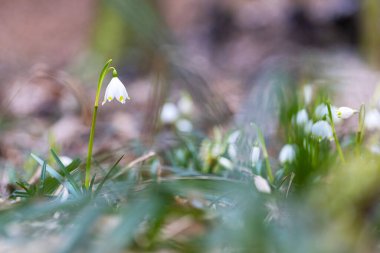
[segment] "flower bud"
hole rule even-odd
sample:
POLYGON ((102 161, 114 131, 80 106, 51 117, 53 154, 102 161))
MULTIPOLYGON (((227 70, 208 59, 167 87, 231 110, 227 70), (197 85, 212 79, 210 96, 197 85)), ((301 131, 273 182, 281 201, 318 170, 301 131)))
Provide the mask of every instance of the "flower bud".
POLYGON ((269 183, 263 177, 259 176, 254 176, 254 183, 258 191, 264 193, 271 193, 271 189, 269 183))
POLYGON ((336 113, 338 118, 347 119, 349 118, 356 113, 358 113, 358 111, 348 107, 341 107, 337 109, 336 113))

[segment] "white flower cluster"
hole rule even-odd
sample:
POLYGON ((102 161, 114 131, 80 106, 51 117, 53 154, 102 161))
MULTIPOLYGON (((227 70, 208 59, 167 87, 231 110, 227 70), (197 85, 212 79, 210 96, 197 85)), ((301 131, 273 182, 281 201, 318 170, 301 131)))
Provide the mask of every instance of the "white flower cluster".
MULTIPOLYGON (((328 120, 329 118, 328 106, 325 104, 321 104, 316 107, 314 114, 317 121, 313 122, 309 117, 308 113, 306 109, 301 109, 292 119, 293 124, 304 129, 305 134, 310 134, 314 137, 321 141, 325 139, 332 141, 333 139, 333 131, 331 126, 328 120)), ((343 107, 337 108, 331 105, 332 116, 334 124, 339 124, 343 119, 347 119, 359 112, 358 111, 348 107, 343 107)), ((281 164, 291 163, 295 160, 297 148, 296 145, 288 144, 284 145, 279 154, 279 160, 281 164)), ((378 112, 369 116, 373 118, 371 127, 380 127, 380 113, 378 112)), ((310 91, 305 90, 305 99, 309 99, 308 96, 310 91)), ((305 89, 310 89, 310 87, 305 87, 305 89)))
MULTIPOLYGON (((237 159, 238 151, 238 147, 237 143, 239 138, 241 134, 239 130, 236 130, 230 134, 227 141, 228 145, 228 147, 227 151, 230 158, 230 159, 235 160, 237 159)), ((259 146, 255 145, 254 145, 251 150, 251 162, 252 166, 256 166, 260 159, 261 150, 259 146)))
POLYGON ((177 103, 177 104, 169 102, 165 103, 163 107, 160 116, 161 123, 170 125, 174 124, 177 129, 182 132, 191 132, 193 128, 191 121, 187 119, 193 113, 193 103, 190 97, 184 94, 177 103))
MULTIPOLYGON (((310 120, 306 109, 303 109, 297 112, 297 113, 292 119, 292 123, 299 127, 303 127, 305 134, 311 134, 320 140, 326 139, 333 140, 333 135, 332 128, 328 122, 329 116, 328 108, 326 104, 321 104, 316 107, 314 115, 317 120, 316 123, 310 120)), ((338 124, 342 122, 342 119, 347 119, 354 115, 359 112, 358 111, 348 107, 344 107, 336 108, 335 106, 331 106, 333 120, 334 124, 338 124)), ((379 115, 378 113, 380 123, 380 112, 379 115)))

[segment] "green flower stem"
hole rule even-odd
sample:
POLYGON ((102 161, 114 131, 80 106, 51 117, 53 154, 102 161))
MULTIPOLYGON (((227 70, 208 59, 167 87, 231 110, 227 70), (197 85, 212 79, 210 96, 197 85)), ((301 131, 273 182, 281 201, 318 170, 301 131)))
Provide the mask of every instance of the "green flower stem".
POLYGON ((109 67, 109 66, 113 59, 109 59, 106 63, 99 77, 96 95, 94 104, 94 108, 91 127, 89 139, 88 150, 87 160, 86 164, 85 181, 85 188, 89 190, 90 182, 90 173, 91 165, 92 153, 94 137, 96 124, 97 114, 99 102, 100 93, 103 82, 104 79, 107 73, 111 70, 113 70, 113 75, 117 76, 117 72, 116 71, 113 67, 109 67))
POLYGON ((328 111, 331 125, 334 139, 339 156, 343 164, 344 162, 345 164, 345 160, 339 141, 336 132, 335 125, 333 119, 332 111, 331 108, 331 104, 329 103, 327 103, 328 111))
POLYGON ((357 133, 356 138, 356 151, 358 155, 360 152, 360 147, 362 143, 365 131, 364 123, 365 119, 365 106, 366 105, 362 104, 359 111, 359 124, 357 133))
POLYGON ((262 150, 266 165, 267 175, 270 183, 273 183, 274 181, 274 179, 270 163, 269 158, 269 157, 266 146, 264 137, 259 127, 256 125, 252 123, 251 125, 255 127, 256 127, 258 138, 261 145, 262 150))

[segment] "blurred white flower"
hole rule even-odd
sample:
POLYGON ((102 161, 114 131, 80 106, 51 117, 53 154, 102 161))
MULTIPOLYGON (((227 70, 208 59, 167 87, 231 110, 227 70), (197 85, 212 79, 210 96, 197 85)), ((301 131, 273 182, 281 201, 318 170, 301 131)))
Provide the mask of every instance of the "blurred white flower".
MULTIPOLYGON (((326 104, 321 104, 317 106, 315 110, 315 116, 319 119, 323 119, 325 116, 328 120, 329 118, 328 108, 326 104)), ((334 123, 337 124, 341 122, 342 121, 337 115, 337 109, 335 106, 331 106, 332 114, 334 123)))
POLYGON ((323 120, 319 120, 321 121, 317 121, 312 127, 311 131, 313 136, 314 136, 320 139, 321 140, 326 138, 330 140, 334 139, 333 138, 333 134, 332 129, 329 123, 323 120))
POLYGON ((185 119, 181 119, 176 122, 176 127, 179 131, 184 132, 191 132, 193 128, 193 126, 191 122, 189 120, 185 119))
POLYGON ((370 151, 375 154, 380 154, 380 146, 376 144, 374 146, 373 144, 370 148, 370 151))
POLYGON ((271 189, 269 183, 268 184, 267 180, 260 176, 254 176, 254 183, 258 191, 264 193, 271 193, 271 189))
POLYGON ((219 164, 226 168, 227 169, 232 170, 233 168, 233 163, 228 159, 224 157, 219 157, 218 160, 219 164))
POLYGON ((365 125, 368 130, 373 130, 380 129, 380 114, 378 110, 376 109, 372 109, 366 113, 365 120, 365 125))
POLYGON ((193 103, 191 99, 188 95, 183 95, 180 99, 177 104, 180 112, 185 115, 191 115, 193 110, 193 103))
POLYGON ((214 143, 212 146, 211 150, 211 154, 213 157, 217 157, 223 154, 225 150, 225 147, 220 143, 214 143))
POLYGON ((103 106, 106 102, 106 101, 110 102, 111 101, 115 98, 120 102, 124 104, 127 98, 129 100, 130 98, 125 87, 118 77, 113 77, 107 87, 105 93, 104 99, 102 103, 103 106))
POLYGON ((236 143, 240 135, 240 131, 238 130, 237 130, 233 132, 229 135, 228 139, 228 143, 236 143))
POLYGON ((228 149, 227 151, 230 158, 235 159, 236 159, 237 155, 237 146, 234 144, 229 144, 228 149))
POLYGON ((313 90, 312 85, 308 84, 303 87, 304 98, 305 102, 306 105, 310 104, 310 103, 312 99, 313 94, 313 90))
POLYGON ((305 124, 304 129, 305 133, 307 134, 311 133, 312 128, 313 124, 313 122, 314 121, 310 120, 305 124))
POLYGON ((358 113, 358 111, 348 107, 342 107, 338 108, 336 112, 337 112, 337 116, 338 118, 347 119, 349 118, 356 113, 358 113))
POLYGON ((296 115, 296 120, 295 120, 297 125, 301 126, 306 124, 308 121, 308 114, 306 110, 307 109, 303 109, 299 111, 298 112, 296 115))
POLYGON ((253 166, 255 166, 259 160, 260 158, 260 148, 258 146, 254 146, 252 149, 251 154, 251 159, 253 166))
POLYGON ((62 188, 62 190, 59 196, 61 202, 65 202, 69 197, 69 192, 65 186, 62 188))
POLYGON ((166 124, 171 124, 175 122, 178 118, 179 116, 179 112, 175 104, 171 103, 165 103, 162 109, 160 117, 161 121, 166 124))
POLYGON ((289 144, 285 144, 287 145, 284 145, 279 154, 279 159, 280 163, 285 164, 283 163, 290 162, 294 161, 296 154, 294 146, 289 144))
POLYGON ((74 159, 69 158, 71 157, 63 156, 59 156, 59 158, 63 165, 66 166, 70 165, 73 160, 74 159))

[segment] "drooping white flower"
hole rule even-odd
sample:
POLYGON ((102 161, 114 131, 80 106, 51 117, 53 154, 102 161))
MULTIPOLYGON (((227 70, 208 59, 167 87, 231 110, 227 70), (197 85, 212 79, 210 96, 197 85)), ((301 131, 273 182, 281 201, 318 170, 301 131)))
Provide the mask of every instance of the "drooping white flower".
POLYGON ((228 159, 224 157, 219 157, 218 160, 219 164, 226 168, 227 169, 232 170, 233 168, 233 163, 228 159))
POLYGON ((66 166, 70 165, 73 160, 74 159, 69 158, 71 157, 65 156, 59 156, 59 158, 63 165, 66 166))
POLYGON ((237 130, 233 132, 229 135, 228 139, 228 143, 236 143, 240 135, 240 131, 238 130, 237 130))
POLYGON ((118 77, 113 77, 107 87, 105 93, 104 99, 102 103, 103 106, 107 101, 110 102, 115 98, 121 103, 124 104, 127 98, 129 100, 130 98, 125 87, 118 77))
POLYGON ((237 158, 237 148, 236 144, 229 144, 228 149, 227 151, 230 158, 235 159, 237 158))
POLYGON ((191 132, 193 128, 193 126, 191 122, 189 120, 185 119, 181 119, 177 121, 176 124, 175 123, 177 129, 182 132, 191 132))
POLYGON ((348 107, 341 107, 337 109, 336 113, 338 118, 347 119, 349 118, 356 113, 358 113, 358 111, 348 107))
POLYGON ((312 99, 313 94, 313 90, 312 85, 308 84, 303 87, 304 98, 305 102, 306 105, 310 104, 310 103, 312 99))
POLYGON ((296 154, 294 146, 290 144, 285 144, 287 145, 284 145, 279 154, 279 159, 280 163, 284 164, 285 163, 294 161, 296 154))
POLYGON ((322 120, 315 122, 311 129, 312 135, 320 139, 321 140, 326 138, 327 139, 332 140, 333 136, 333 134, 332 129, 329 123, 323 120, 322 120))
POLYGON ((306 134, 312 133, 311 132, 313 124, 313 122, 314 121, 310 120, 304 125, 304 130, 306 134))
POLYGON ((192 113, 193 109, 193 103, 190 97, 186 95, 183 95, 180 100, 179 100, 177 104, 180 112, 185 115, 190 115, 192 113))
POLYGON ((300 126, 305 125, 307 123, 308 119, 308 114, 306 110, 307 109, 303 109, 299 111, 298 111, 295 118, 295 123, 300 126))
POLYGON ((271 193, 271 189, 269 183, 263 177, 259 176, 254 176, 254 183, 258 191, 264 193, 271 193))
POLYGON ((365 120, 365 125, 368 130, 373 130, 380 129, 380 114, 378 110, 376 109, 372 109, 366 113, 365 120))
MULTIPOLYGON (((318 119, 329 118, 328 108, 326 104, 321 104, 317 106, 315 110, 315 115, 318 119)), ((331 108, 334 124, 337 124, 341 122, 343 120, 338 117, 336 112, 337 110, 338 109, 334 106, 331 106, 331 108)))
POLYGON ((179 112, 175 104, 171 103, 165 103, 162 109, 160 117, 162 122, 166 124, 171 124, 175 122, 178 118, 179 116, 179 112))
POLYGON ((251 154, 251 159, 253 166, 255 166, 259 160, 260 158, 260 148, 258 146, 254 146, 252 149, 251 154))

